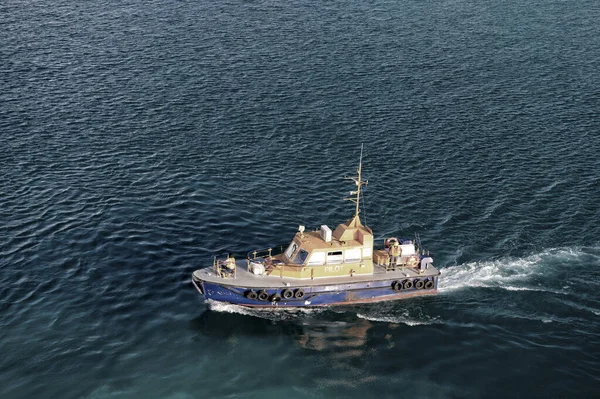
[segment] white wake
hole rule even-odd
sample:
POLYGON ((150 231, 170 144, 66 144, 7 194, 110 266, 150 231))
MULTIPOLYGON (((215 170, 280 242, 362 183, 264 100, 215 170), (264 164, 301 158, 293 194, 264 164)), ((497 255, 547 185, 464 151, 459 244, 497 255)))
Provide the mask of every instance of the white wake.
POLYGON ((582 250, 570 248, 554 248, 522 258, 501 258, 496 260, 471 262, 463 264, 442 268, 438 288, 441 293, 471 287, 492 287, 515 291, 543 291, 563 294, 567 293, 568 287, 563 287, 561 291, 542 286, 529 284, 533 277, 540 276, 550 277, 560 267, 571 267, 581 261, 581 257, 586 254, 582 250))

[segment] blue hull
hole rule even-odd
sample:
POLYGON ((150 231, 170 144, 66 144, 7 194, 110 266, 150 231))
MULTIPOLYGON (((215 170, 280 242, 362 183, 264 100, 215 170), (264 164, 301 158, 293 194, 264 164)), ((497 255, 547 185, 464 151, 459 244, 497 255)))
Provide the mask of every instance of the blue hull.
POLYGON ((302 297, 285 298, 283 294, 286 288, 265 288, 260 290, 244 287, 191 280, 195 287, 206 299, 251 307, 308 307, 366 303, 393 300, 414 296, 433 294, 437 292, 438 276, 433 277, 409 279, 413 282, 413 288, 394 288, 394 284, 397 280, 368 281, 349 284, 330 284, 290 287, 286 289, 294 293, 301 291, 302 297), (250 292, 264 292, 262 300, 249 295, 250 292), (428 288, 416 288, 417 281, 422 281, 428 288))

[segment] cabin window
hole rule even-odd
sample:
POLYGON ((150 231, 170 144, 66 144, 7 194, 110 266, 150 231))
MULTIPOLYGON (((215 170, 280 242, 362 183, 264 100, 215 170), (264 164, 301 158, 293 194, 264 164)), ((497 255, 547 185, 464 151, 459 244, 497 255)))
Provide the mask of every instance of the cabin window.
POLYGON ((363 258, 368 258, 372 257, 372 248, 370 247, 364 247, 362 252, 363 258))
POLYGON ((293 255, 297 248, 297 247, 296 243, 292 242, 286 250, 285 253, 286 257, 291 260, 293 255))
POLYGON ((325 262, 325 252, 313 252, 308 262, 309 267, 310 266, 323 265, 325 262))
POLYGON ((401 255, 404 256, 408 256, 413 255, 416 253, 414 244, 411 242, 408 244, 402 244, 400 245, 401 251, 401 255))
POLYGON ((360 247, 355 249, 350 249, 345 251, 345 262, 347 263, 360 261, 361 257, 361 251, 360 247))
POLYGON ((333 251, 327 253, 327 264, 331 264, 342 263, 343 256, 343 252, 341 251, 333 251))
POLYGON ((304 249, 300 249, 294 258, 293 263, 298 264, 304 264, 307 258, 309 253, 305 250, 304 249))

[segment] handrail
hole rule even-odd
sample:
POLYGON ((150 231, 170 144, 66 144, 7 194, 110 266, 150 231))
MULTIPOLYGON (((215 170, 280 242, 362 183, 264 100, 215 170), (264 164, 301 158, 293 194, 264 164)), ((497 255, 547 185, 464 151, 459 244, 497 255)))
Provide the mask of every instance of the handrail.
POLYGON ((287 247, 287 245, 281 245, 267 248, 263 249, 258 249, 253 251, 249 251, 247 254, 247 259, 252 260, 250 259, 255 259, 258 257, 271 257, 275 255, 278 255, 284 252, 285 247, 287 247))

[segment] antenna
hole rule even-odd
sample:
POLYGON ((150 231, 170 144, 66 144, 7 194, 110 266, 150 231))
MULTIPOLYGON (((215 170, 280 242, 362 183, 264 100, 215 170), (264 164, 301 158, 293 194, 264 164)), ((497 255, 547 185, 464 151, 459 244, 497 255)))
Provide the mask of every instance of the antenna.
MULTIPOLYGON (((356 197, 343 198, 347 200, 354 202, 356 206, 354 218, 356 219, 359 217, 360 209, 360 197, 362 186, 367 185, 368 181, 361 180, 362 168, 362 157, 363 153, 364 143, 361 143, 361 151, 360 155, 359 166, 357 170, 357 176, 353 177, 345 177, 345 179, 351 180, 355 183, 357 187, 356 191, 350 191, 349 195, 356 197)), ((359 225, 361 220, 358 220, 359 225)))
POLYGON ((366 210, 365 199, 364 192, 362 196, 361 195, 362 203, 362 208, 361 210, 363 214, 363 217, 365 224, 366 227, 368 224, 366 220, 366 210))

